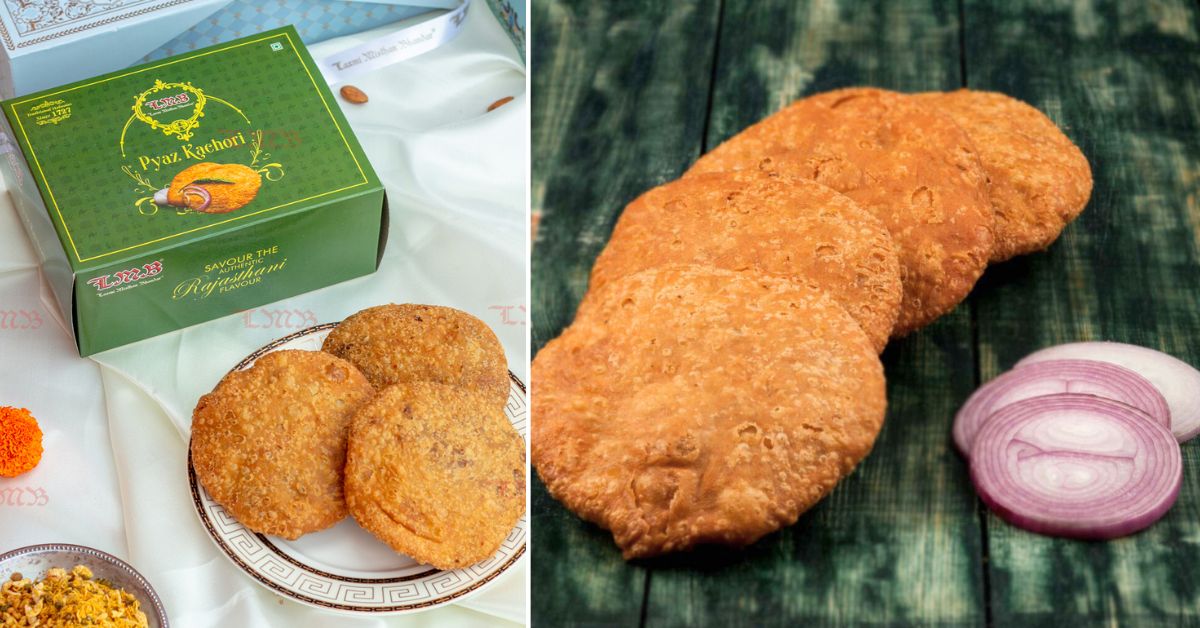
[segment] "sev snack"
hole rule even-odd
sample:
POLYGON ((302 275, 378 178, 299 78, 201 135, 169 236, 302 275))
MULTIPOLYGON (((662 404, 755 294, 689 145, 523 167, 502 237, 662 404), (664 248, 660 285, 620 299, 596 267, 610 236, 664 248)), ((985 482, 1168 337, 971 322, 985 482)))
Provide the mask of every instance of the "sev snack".
POLYGON ((128 592, 114 587, 104 580, 94 579, 91 571, 85 566, 77 565, 69 572, 61 568, 51 568, 42 580, 36 582, 16 572, 0 586, 0 625, 6 628, 27 626, 56 627, 93 626, 107 628, 147 628, 148 622, 145 613, 140 610, 138 600, 128 592))

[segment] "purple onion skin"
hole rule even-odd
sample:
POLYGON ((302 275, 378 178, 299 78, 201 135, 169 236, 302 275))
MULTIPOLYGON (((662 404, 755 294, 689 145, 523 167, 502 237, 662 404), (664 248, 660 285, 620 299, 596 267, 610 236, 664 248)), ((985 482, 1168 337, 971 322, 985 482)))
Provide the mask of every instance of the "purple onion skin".
POLYGON ((1087 359, 1109 362, 1131 369, 1144 377, 1156 386, 1167 401, 1172 417, 1171 430, 1181 444, 1200 434, 1200 372, 1189 364, 1168 354, 1142 346, 1106 341, 1088 341, 1057 345, 1041 349, 1025 357, 1017 363, 1018 367, 1042 361, 1061 359, 1087 359))
POLYGON ((968 399, 956 415, 953 427, 953 436, 956 447, 965 456, 969 456, 971 445, 980 426, 993 414, 1014 401, 1026 398, 1059 392, 1080 392, 1123 402, 1145 412, 1162 425, 1169 427, 1171 417, 1167 401, 1154 385, 1133 371, 1112 363, 1090 360, 1053 360, 1021 365, 993 379, 975 391, 968 399), (1075 390, 1047 391, 1056 381, 1075 382, 1075 390), (999 405, 999 400, 1023 388, 1030 394, 1022 394, 999 405))
POLYGON ((206 189, 200 186, 190 185, 181 189, 181 194, 185 199, 189 196, 197 196, 203 199, 200 205, 191 209, 195 211, 203 212, 207 210, 211 204, 212 200, 211 193, 206 189))
MULTIPOLYGON (((1151 420, 1140 411, 1119 402, 1088 395, 1064 393, 1019 401, 1001 410, 982 427, 973 445, 971 455, 971 477, 979 496, 990 509, 1010 524, 1041 534, 1088 540, 1105 540, 1128 535, 1146 528, 1162 517, 1176 501, 1182 484, 1182 459, 1178 443, 1168 429, 1151 420), (1100 494, 1101 500, 1082 505, 1069 502, 1060 491, 1058 495, 1035 491, 1010 462, 1026 462, 1040 455, 1058 455, 1076 462, 1092 457, 1113 466, 1112 459, 1120 459, 1116 454, 1099 455, 1068 448, 1071 443, 1059 443, 1067 448, 1036 452, 1037 445, 1026 440, 1032 427, 1044 426, 1063 412, 1086 414, 1132 438, 1124 444, 1138 443, 1129 462, 1135 483, 1113 484, 1100 494), (1022 448, 1014 458, 1010 451, 1012 447, 1022 448), (1030 497, 1042 500, 1034 504, 1029 503, 1030 497)), ((1075 416, 1072 424, 1077 425, 1081 416, 1075 416)))

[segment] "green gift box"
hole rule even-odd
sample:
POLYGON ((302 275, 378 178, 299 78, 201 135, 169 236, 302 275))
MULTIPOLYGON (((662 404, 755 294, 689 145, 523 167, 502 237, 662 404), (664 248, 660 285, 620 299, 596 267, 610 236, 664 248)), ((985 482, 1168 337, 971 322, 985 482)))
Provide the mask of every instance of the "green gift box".
POLYGON ((287 27, 3 102, 5 173, 9 189, 65 320, 71 321, 80 355, 87 355, 241 311, 373 272, 378 266, 386 239, 387 215, 385 192, 317 68, 293 28, 287 27))

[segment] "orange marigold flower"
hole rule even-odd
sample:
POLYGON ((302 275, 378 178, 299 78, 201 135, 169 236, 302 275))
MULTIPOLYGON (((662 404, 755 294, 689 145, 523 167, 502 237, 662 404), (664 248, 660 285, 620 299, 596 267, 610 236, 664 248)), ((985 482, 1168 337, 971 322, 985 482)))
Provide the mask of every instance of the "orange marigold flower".
POLYGON ((43 452, 42 439, 43 434, 36 420, 27 409, 0 406, 0 476, 14 477, 33 469, 39 462, 43 452))

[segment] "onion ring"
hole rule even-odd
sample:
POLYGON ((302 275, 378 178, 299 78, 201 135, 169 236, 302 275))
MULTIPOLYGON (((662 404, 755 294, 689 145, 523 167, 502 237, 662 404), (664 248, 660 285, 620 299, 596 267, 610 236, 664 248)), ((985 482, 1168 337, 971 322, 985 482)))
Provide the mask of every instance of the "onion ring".
POLYGON ((1037 533, 1083 539, 1110 539, 1138 532, 1161 518, 1176 501, 1182 482, 1182 460, 1179 445, 1169 430, 1136 409, 1122 403, 1090 395, 1064 393, 1021 400, 1002 409, 984 423, 975 438, 970 459, 971 476, 980 497, 997 515, 1014 525, 1037 533))
POLYGON ((972 394, 956 415, 953 428, 953 436, 956 447, 965 455, 969 454, 975 435, 984 421, 996 412, 1016 401, 1033 397, 1066 392, 1087 394, 1123 402, 1144 412, 1165 427, 1170 427, 1171 416, 1167 401, 1153 384, 1133 371, 1109 362, 1089 360, 1051 360, 1020 366, 993 379, 972 394))
POLYGON ((181 188, 181 195, 187 205, 189 197, 199 197, 202 203, 196 207, 187 206, 196 211, 204 212, 211 204, 212 200, 211 193, 202 186, 194 185, 189 185, 181 188))
POLYGON ((1188 364, 1167 354, 1144 347, 1114 342, 1078 342, 1046 348, 1029 355, 1017 363, 1018 367, 1031 363, 1054 359, 1086 359, 1108 362, 1125 367, 1136 372, 1155 385, 1166 400, 1171 412, 1171 430, 1179 442, 1185 442, 1200 434, 1200 372, 1188 364))

